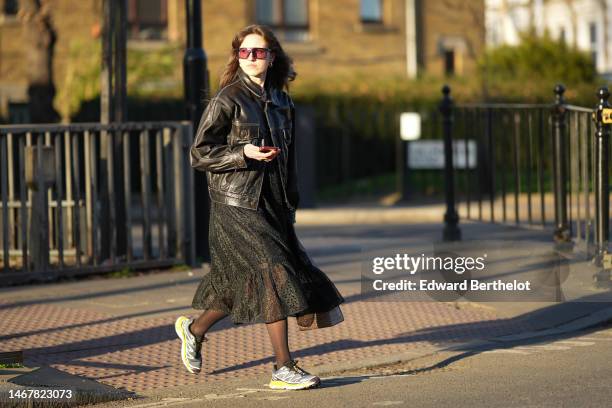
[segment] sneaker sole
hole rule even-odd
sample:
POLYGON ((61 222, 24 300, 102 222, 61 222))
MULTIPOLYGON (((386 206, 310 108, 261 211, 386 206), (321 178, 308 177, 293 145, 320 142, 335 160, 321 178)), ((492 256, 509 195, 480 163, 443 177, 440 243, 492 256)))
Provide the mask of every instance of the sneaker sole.
POLYGON ((292 384, 277 380, 272 380, 269 384, 269 388, 279 390, 277 389, 284 390, 302 390, 314 388, 318 387, 320 384, 320 380, 315 381, 301 384, 292 384))
POLYGON ((189 372, 193 374, 196 374, 200 372, 200 370, 192 368, 189 364, 186 355, 186 340, 182 326, 182 322, 187 318, 183 317, 179 317, 175 323, 175 331, 177 335, 181 341, 182 345, 181 346, 181 358, 184 365, 189 372))

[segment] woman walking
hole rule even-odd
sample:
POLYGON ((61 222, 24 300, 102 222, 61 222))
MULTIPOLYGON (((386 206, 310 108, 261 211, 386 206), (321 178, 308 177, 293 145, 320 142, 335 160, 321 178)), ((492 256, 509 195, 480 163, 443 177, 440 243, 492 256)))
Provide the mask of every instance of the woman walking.
POLYGON ((283 91, 295 77, 291 61, 272 32, 265 26, 251 25, 238 32, 233 40, 230 58, 220 80, 220 89, 210 101, 201 119, 191 151, 191 164, 195 169, 206 172, 211 205, 209 233, 211 264, 209 273, 204 276, 193 298, 192 307, 205 311, 194 320, 183 316, 176 320, 175 329, 182 342, 181 356, 186 369, 193 373, 200 372, 202 363, 202 342, 208 341, 205 335, 216 322, 229 315, 234 323, 265 323, 275 355, 275 362, 269 387, 275 389, 304 389, 318 386, 321 379, 302 370, 291 357, 288 342, 287 317, 296 317, 299 329, 306 330, 332 326, 344 320, 339 305, 345 300, 324 273, 314 265, 296 236, 293 224, 298 203, 294 106, 288 94, 283 91))

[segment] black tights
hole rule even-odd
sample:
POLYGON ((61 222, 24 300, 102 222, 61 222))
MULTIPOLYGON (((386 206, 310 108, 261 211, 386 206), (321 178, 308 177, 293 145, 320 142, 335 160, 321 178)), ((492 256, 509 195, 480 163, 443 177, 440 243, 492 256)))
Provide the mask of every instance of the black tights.
MULTIPOLYGON (((288 330, 287 319, 283 319, 275 322, 266 324, 268 332, 275 354, 277 367, 279 368, 291 360, 288 342, 288 330)), ((201 314, 198 318, 194 320, 190 327, 192 334, 198 338, 201 339, 214 324, 226 316, 224 312, 213 310, 207 310, 201 314)))

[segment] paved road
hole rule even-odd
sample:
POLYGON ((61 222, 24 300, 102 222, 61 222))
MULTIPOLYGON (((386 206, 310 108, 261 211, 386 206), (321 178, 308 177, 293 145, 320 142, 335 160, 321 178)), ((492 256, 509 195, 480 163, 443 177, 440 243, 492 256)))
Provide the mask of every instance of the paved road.
POLYGON ((404 374, 347 374, 325 379, 322 387, 314 390, 297 392, 267 390, 264 384, 268 379, 261 376, 258 380, 219 383, 195 387, 166 390, 150 399, 102 405, 108 407, 151 408, 161 406, 188 408, 195 407, 304 407, 325 406, 330 408, 341 407, 367 407, 398 406, 471 408, 481 407, 607 407, 612 399, 612 324, 595 330, 562 337, 552 337, 515 345, 511 348, 461 352, 453 354, 440 354, 397 366, 377 369, 377 371, 399 372, 404 374))

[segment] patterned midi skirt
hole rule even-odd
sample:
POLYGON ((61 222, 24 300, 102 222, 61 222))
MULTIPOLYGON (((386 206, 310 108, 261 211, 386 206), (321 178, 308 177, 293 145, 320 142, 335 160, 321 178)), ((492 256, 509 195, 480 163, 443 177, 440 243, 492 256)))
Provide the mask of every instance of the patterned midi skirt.
POLYGON ((211 264, 209 273, 204 276, 195 293, 192 304, 193 309, 210 309, 226 312, 235 324, 248 323, 270 323, 292 316, 296 317, 300 329, 304 330, 332 326, 344 320, 339 305, 345 301, 333 283, 310 259, 297 237, 284 202, 281 182, 275 160, 266 164, 263 186, 257 210, 211 202, 209 236, 211 264))

